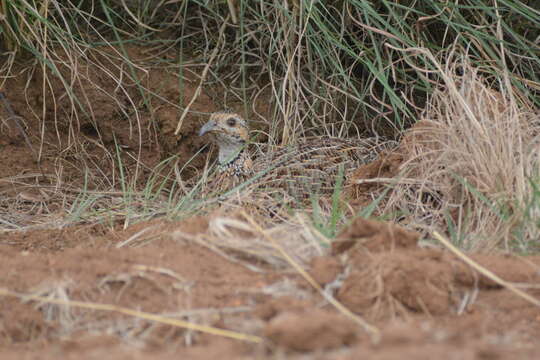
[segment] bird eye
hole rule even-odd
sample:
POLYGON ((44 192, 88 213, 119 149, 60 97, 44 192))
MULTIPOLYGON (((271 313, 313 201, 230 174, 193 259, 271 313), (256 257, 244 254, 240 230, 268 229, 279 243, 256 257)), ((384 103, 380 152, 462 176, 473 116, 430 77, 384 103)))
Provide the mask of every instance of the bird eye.
POLYGON ((227 121, 227 125, 232 127, 236 125, 237 120, 234 118, 229 118, 227 121))

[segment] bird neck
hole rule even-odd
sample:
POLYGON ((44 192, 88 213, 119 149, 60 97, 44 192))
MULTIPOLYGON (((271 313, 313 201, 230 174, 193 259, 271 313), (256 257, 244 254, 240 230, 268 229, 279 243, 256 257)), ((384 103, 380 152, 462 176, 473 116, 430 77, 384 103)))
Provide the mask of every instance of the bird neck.
POLYGON ((245 157, 247 154, 246 147, 246 143, 233 143, 227 142, 225 143, 221 143, 219 148, 218 161, 221 166, 225 166, 235 162, 242 157, 245 157))

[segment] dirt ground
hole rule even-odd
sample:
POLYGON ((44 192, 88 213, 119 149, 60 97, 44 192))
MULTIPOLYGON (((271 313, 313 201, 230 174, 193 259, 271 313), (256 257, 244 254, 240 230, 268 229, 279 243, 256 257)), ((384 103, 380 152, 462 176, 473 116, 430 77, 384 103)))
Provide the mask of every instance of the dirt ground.
MULTIPOLYGON (((119 114, 115 109, 116 101, 127 105, 129 99, 141 100, 134 85, 110 98, 117 84, 86 69, 103 90, 93 92, 83 85, 74 92, 85 90, 89 103, 101 103, 88 118, 80 118, 75 131, 68 126, 71 104, 60 94, 61 84, 51 84, 58 97, 55 109, 47 109, 45 120, 48 129, 41 138, 41 124, 33 114, 42 110, 41 74, 32 74, 30 86, 23 75, 9 80, 3 90, 17 115, 23 117, 33 150, 13 124, 3 120, 0 136, 0 203, 2 210, 0 241, 0 347, 1 359, 129 359, 146 358, 233 359, 356 359, 360 358, 379 359, 537 359, 540 348, 540 308, 472 270, 448 251, 420 241, 419 235, 392 224, 358 219, 341 232, 331 246, 304 264, 308 275, 304 276, 281 257, 280 266, 249 250, 250 243, 269 241, 262 233, 229 229, 247 249, 243 253, 218 243, 202 241, 225 219, 248 223, 244 215, 219 212, 172 222, 157 218, 127 226, 123 223, 85 224, 46 228, 37 226, 17 230, 45 213, 63 216, 62 202, 52 200, 67 194, 57 190, 59 184, 81 184, 80 163, 100 175, 91 179, 112 177, 115 167, 105 150, 119 142, 125 151, 122 155, 127 169, 138 166, 129 155, 138 152, 143 175, 172 153, 179 154, 179 162, 186 161, 205 145, 195 134, 207 113, 221 108, 205 91, 195 103, 178 136, 173 135, 180 112, 174 104, 181 96, 186 104, 196 90, 196 77, 181 90, 176 82, 157 70, 145 77, 147 87, 162 95, 138 113, 119 114), (329 302, 329 294, 351 312, 329 302), (24 208, 24 216, 9 213, 24 208), (107 146, 97 146, 97 139, 107 146)), ((470 255, 476 262, 540 300, 540 256, 470 255)), ((192 163, 194 171, 205 164, 203 155, 192 163)), ((88 186, 97 189, 103 184, 97 181, 88 186)))
MULTIPOLYGON (((15 293, 96 304, 106 304, 262 337, 263 343, 236 339, 159 323, 121 312, 61 305, 20 297, 3 296, 1 301, 0 335, 3 359, 92 358, 178 358, 208 359, 217 356, 228 358, 302 358, 355 359, 361 356, 378 359, 410 358, 471 359, 538 358, 540 327, 540 309, 475 273, 446 251, 417 247, 417 235, 388 224, 359 220, 341 234, 330 254, 313 258, 308 270, 312 277, 346 307, 380 330, 380 338, 375 339, 360 325, 341 313, 299 275, 291 271, 279 271, 257 262, 257 272, 247 267, 248 261, 235 262, 202 245, 178 237, 178 232, 196 235, 208 231, 209 217, 199 217, 179 222, 140 223, 126 230, 104 232, 91 226, 79 226, 69 229, 3 234, 0 249, 1 287, 15 293), (145 229, 149 230, 137 242, 118 247, 145 229)), ((521 284, 539 284, 540 257, 478 256, 472 258, 506 280, 521 284)), ((526 289, 538 298, 540 290, 526 289)))

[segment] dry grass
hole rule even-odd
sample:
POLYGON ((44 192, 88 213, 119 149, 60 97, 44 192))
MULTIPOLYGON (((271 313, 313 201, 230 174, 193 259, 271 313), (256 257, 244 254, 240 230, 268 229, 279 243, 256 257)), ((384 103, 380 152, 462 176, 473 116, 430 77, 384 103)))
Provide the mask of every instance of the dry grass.
MULTIPOLYGON (((265 266, 274 269, 286 269, 290 267, 287 261, 272 243, 268 242, 266 238, 240 213, 244 212, 237 208, 237 216, 226 215, 232 211, 222 207, 210 220, 208 231, 197 234, 189 234, 177 229, 172 235, 177 241, 190 241, 211 249, 232 261, 240 263, 255 271, 265 271, 265 266), (256 267, 252 263, 259 263, 262 267, 256 267)), ((296 262, 305 265, 312 257, 325 254, 329 245, 329 241, 312 227, 309 219, 299 213, 282 223, 270 223, 265 225, 265 234, 279 243, 296 262)))
POLYGON ((432 95, 420 123, 401 148, 410 153, 409 159, 401 166, 401 177, 416 181, 415 191, 411 192, 410 184, 399 185, 389 200, 387 211, 410 212, 417 226, 429 229, 433 226, 440 227, 451 235, 454 242, 465 248, 473 250, 489 250, 502 245, 508 250, 515 249, 527 250, 540 235, 538 224, 540 204, 535 196, 540 175, 540 124, 538 111, 533 105, 516 101, 516 92, 504 82, 486 76, 466 61, 451 61, 444 64, 443 83, 432 95), (431 202, 425 199, 426 194, 434 195, 435 200, 431 202))
POLYGON ((156 327, 147 325, 145 321, 161 324, 166 324, 174 327, 202 332, 243 341, 258 343, 263 342, 263 338, 256 336, 199 324, 174 318, 174 315, 184 318, 185 314, 176 314, 167 316, 150 313, 115 305, 71 300, 67 294, 68 286, 64 284, 43 284, 40 290, 28 294, 20 294, 0 287, 0 296, 18 297, 27 302, 36 301, 36 308, 44 312, 44 316, 47 321, 57 321, 60 325, 59 336, 68 336, 77 331, 83 330, 90 331, 102 331, 108 333, 116 333, 126 341, 136 344, 152 336, 152 332, 156 331, 156 327), (75 309, 83 309, 95 311, 118 313, 130 316, 130 319, 101 322, 93 320, 89 321, 81 314, 75 314, 75 309))
MULTIPOLYGON (((443 19, 447 13, 434 7, 429 9, 375 8, 366 2, 341 2, 325 8, 323 2, 242 2, 153 2, 153 9, 145 2, 127 0, 121 3, 101 1, 103 14, 89 14, 67 1, 54 10, 72 17, 50 16, 45 1, 31 11, 32 3, 20 2, 13 16, 20 25, 20 34, 9 32, 9 53, 1 68, 0 91, 11 78, 24 77, 28 116, 22 123, 39 161, 51 160, 52 168, 0 179, 0 184, 17 188, 0 196, 0 231, 19 231, 37 227, 65 227, 79 223, 106 223, 124 226, 156 217, 188 217, 196 212, 211 213, 208 230, 193 234, 179 230, 167 235, 178 241, 197 243, 253 271, 296 271, 310 280, 304 269, 314 256, 327 254, 334 235, 361 211, 343 202, 341 187, 330 197, 300 204, 289 198, 256 191, 250 184, 239 193, 207 198, 205 186, 214 169, 197 169, 200 182, 186 181, 183 170, 191 164, 178 163, 176 155, 163 152, 156 167, 145 164, 143 142, 158 145, 161 134, 154 122, 158 107, 167 105, 179 111, 176 133, 184 127, 186 115, 204 115, 192 109, 203 89, 217 107, 241 110, 255 125, 258 141, 264 139, 263 149, 295 142, 309 134, 352 138, 384 132, 395 137, 422 112, 422 121, 404 139, 399 149, 407 156, 384 201, 372 200, 373 212, 427 234, 438 229, 463 249, 477 251, 505 250, 523 252, 537 251, 540 234, 540 114, 534 99, 539 90, 536 59, 529 51, 531 35, 520 39, 520 48, 490 56, 492 39, 501 39, 500 24, 466 23, 465 29, 485 28, 485 37, 471 43, 474 51, 454 50, 464 58, 449 55, 445 44, 463 36, 468 47, 472 31, 455 34, 454 19, 441 22, 444 35, 420 50, 426 57, 408 55, 414 45, 428 42, 416 29, 426 14, 443 19), (150 72, 157 67, 178 79, 181 94, 188 74, 197 86, 191 97, 171 100, 149 85, 150 72), (115 127, 102 128, 105 121, 121 118, 129 129, 129 146, 116 137, 115 127), (134 41, 149 49, 146 56, 132 56, 129 44, 134 41), (17 62, 17 51, 24 48, 34 59, 23 65, 17 62), (518 64, 513 75, 502 65, 506 57, 518 64), (41 96, 41 107, 30 106, 31 99, 41 96), (84 129, 97 132, 95 137, 85 135, 84 129)), ((60 336, 83 330, 113 332, 134 343, 159 332, 147 323, 156 322, 256 342, 262 339, 203 326, 196 314, 179 313, 178 317, 198 320, 193 323, 111 305, 72 301, 69 296, 70 282, 44 284, 26 294, 1 293, 34 301, 47 320, 60 323, 60 336), (86 317, 95 310, 121 313, 131 318, 101 322, 86 317)), ((149 225, 117 246, 145 246, 164 234, 149 225)), ((325 299, 376 335, 379 331, 345 309, 313 282, 325 299)), ((506 38, 520 34, 514 27, 506 38)), ((0 0, 0 10, 9 3, 0 0)), ((266 288, 275 295, 279 290, 266 288)))
MULTIPOLYGON (((430 231, 435 225, 448 233, 454 242, 468 249, 489 249, 498 246, 526 251, 539 232, 538 145, 538 117, 536 107, 538 55, 534 50, 534 32, 520 30, 537 21, 539 14, 525 4, 505 4, 508 16, 500 17, 500 5, 468 0, 469 6, 454 5, 449 13, 434 3, 419 3, 414 8, 391 2, 380 4, 352 1, 329 5, 297 2, 176 2, 104 1, 77 6, 70 1, 55 5, 47 2, 0 1, 5 18, 0 19, 9 53, 2 65, 1 89, 11 78, 25 78, 25 99, 43 98, 40 108, 29 106, 28 119, 23 119, 39 160, 53 160, 55 169, 1 179, 1 184, 15 185, 24 192, 6 194, 0 200, 2 229, 15 231, 34 226, 65 226, 79 222, 123 222, 124 227, 141 220, 159 216, 187 216, 197 211, 212 211, 216 205, 242 208, 251 202, 261 213, 276 206, 276 200, 269 197, 250 199, 209 199, 183 181, 182 170, 190 165, 176 163, 175 155, 163 154, 160 165, 151 169, 143 162, 143 142, 158 143, 159 130, 154 126, 156 108, 164 104, 178 110, 180 121, 188 114, 202 115, 190 106, 203 88, 218 107, 241 109, 271 147, 314 134, 353 138, 383 130, 393 135, 416 119, 416 112, 424 109, 424 118, 437 124, 427 129, 426 141, 413 144, 411 157, 402 167, 402 176, 416 184, 400 184, 378 214, 404 213, 409 226, 430 231), (170 100, 148 86, 149 74, 154 67, 166 68, 178 81, 181 94, 189 72, 198 88, 191 98, 170 100), (129 128, 130 151, 117 139, 114 127, 102 128, 103 122, 120 117, 129 128), (148 50, 145 56, 133 56, 131 43, 143 44, 148 50), (457 63, 448 55, 450 45, 469 60, 457 63), (435 196, 437 208, 420 200, 425 192, 435 196), (17 63, 21 54, 33 56, 24 66, 17 63), (97 132, 96 139, 83 135, 84 129, 97 132), (409 55, 422 43, 421 56, 409 55), (505 61, 511 61, 514 67, 510 73, 505 61), (485 18, 498 19, 487 25, 485 18), (438 55, 446 61, 433 61, 438 55)), ((355 214, 343 205, 313 203, 300 209, 310 226, 332 219, 329 231, 314 230, 324 239, 355 214)), ((298 222, 291 212, 266 212, 265 226, 272 228, 298 222)))

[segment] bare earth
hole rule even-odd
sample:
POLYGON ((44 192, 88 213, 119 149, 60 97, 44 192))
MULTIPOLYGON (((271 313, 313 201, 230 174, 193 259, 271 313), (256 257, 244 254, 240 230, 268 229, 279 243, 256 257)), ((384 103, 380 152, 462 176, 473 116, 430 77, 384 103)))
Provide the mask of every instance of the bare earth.
MULTIPOLYGON (((291 266, 276 266, 252 257, 196 240, 209 232, 210 223, 225 215, 218 211, 208 215, 192 217, 181 221, 152 220, 125 227, 122 222, 69 226, 61 229, 5 230, 0 233, 0 349, 2 359, 180 359, 307 359, 507 359, 537 359, 540 351, 540 309, 475 272, 447 251, 431 246, 418 246, 418 235, 391 224, 359 219, 344 230, 323 256, 314 256, 306 267, 311 277, 346 307, 374 327, 367 330, 351 317, 344 315, 331 304, 291 266), (161 323, 144 317, 143 312, 243 334, 243 339, 161 323), (46 299, 65 302, 50 304, 46 299), (29 299, 28 293, 41 298, 29 299)), ((12 128, 2 127, 0 135, 0 186, 3 215, 11 204, 6 199, 19 199, 29 217, 40 217, 45 210, 39 205, 56 196, 52 191, 40 192, 21 180, 34 176, 36 182, 44 181, 38 173, 55 173, 63 163, 63 180, 77 182, 76 156, 55 148, 57 133, 69 145, 68 129, 61 127, 63 113, 59 110, 56 129, 50 116, 40 171, 22 136, 12 128)), ((148 135, 142 145, 142 161, 151 169, 167 154, 178 153, 183 161, 189 159, 204 143, 194 136, 204 117, 189 115, 178 138, 172 136, 180 112, 173 106, 162 102, 153 104, 152 113, 158 127, 147 126, 151 118, 142 119, 141 133, 148 135)), ((540 300, 540 256, 478 255, 471 254, 473 259, 502 278, 516 284, 540 300)), ((22 77, 9 81, 4 91, 17 113, 25 118, 34 150, 40 149, 39 125, 29 110, 41 109, 40 82, 37 78, 28 91, 22 77)), ((91 101, 103 103, 95 117, 102 120, 102 134, 115 132, 119 141, 136 152, 139 147, 120 117, 111 116, 113 103, 97 91, 91 101)), ((166 84, 167 75, 155 72, 148 79, 150 86, 172 102, 181 95, 175 84, 166 84)), ((210 112, 219 109, 203 92, 192 110, 210 112)), ((98 137, 90 125, 81 124, 81 137, 98 137)), ((196 86, 188 84, 183 93, 185 103, 191 98, 196 86)), ((46 212, 62 214, 62 207, 52 201, 46 212)), ((250 232, 237 234, 244 242, 261 235, 250 232)), ((115 84, 103 80, 102 87, 113 91, 115 84)), ((200 168, 204 163, 203 156, 193 165, 200 168)), ((98 146, 92 156, 103 157, 98 146)), ((112 139, 104 139, 105 143, 114 146, 112 139)))

